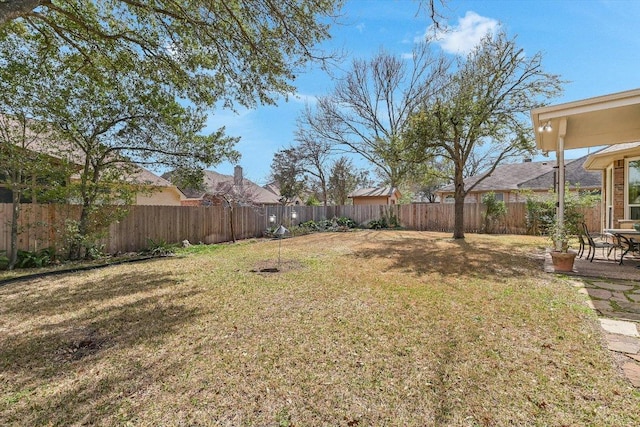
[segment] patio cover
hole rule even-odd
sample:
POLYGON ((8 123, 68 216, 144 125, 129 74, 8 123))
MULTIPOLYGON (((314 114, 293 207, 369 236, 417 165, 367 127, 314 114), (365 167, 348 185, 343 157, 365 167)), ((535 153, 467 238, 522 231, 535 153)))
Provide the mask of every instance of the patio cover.
POLYGON ((555 151, 557 160, 559 185, 558 198, 558 220, 561 225, 564 221, 564 187, 565 183, 564 156, 564 150, 640 141, 640 88, 632 90, 561 104, 537 108, 531 111, 537 147, 544 152, 555 151))

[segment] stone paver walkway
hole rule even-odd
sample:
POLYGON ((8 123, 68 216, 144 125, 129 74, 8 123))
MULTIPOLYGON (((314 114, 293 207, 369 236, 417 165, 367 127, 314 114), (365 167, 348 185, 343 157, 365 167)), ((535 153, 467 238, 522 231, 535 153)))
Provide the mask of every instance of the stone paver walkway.
MULTIPOLYGON (((588 304, 597 312, 608 348, 613 354, 625 376, 635 388, 640 388, 640 269, 636 269, 636 263, 624 266, 618 266, 615 262, 600 260, 599 269, 597 263, 588 263, 584 260, 576 259, 573 272, 568 275, 576 279, 570 281, 582 293, 589 296, 588 304)), ((546 256, 545 271, 552 272, 550 256, 546 256)))
POLYGON ((640 331, 638 327, 638 320, 640 320, 640 282, 621 281, 609 282, 605 280, 596 280, 584 279, 576 284, 583 293, 587 294, 590 298, 588 302, 592 308, 598 312, 601 325, 605 333, 608 349, 612 351, 624 374, 634 386, 640 388, 640 331))

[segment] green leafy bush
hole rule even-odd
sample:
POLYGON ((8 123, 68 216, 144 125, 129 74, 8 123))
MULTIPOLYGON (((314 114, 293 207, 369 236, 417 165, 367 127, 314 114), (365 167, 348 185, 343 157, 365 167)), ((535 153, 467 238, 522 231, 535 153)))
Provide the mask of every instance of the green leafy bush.
POLYGON ((9 260, 7 256, 6 255, 6 251, 0 251, 0 270, 6 270, 8 266, 9 262, 9 260))
POLYGON ((166 256, 175 253, 178 247, 178 244, 171 244, 162 239, 155 241, 152 239, 147 239, 148 247, 145 252, 150 254, 153 256, 166 256))
MULTIPOLYGON (((300 235, 318 232, 325 232, 346 231, 357 227, 357 223, 349 217, 335 217, 331 219, 325 219, 317 221, 310 220, 302 223, 297 226, 290 227, 291 235, 300 235)), ((269 229, 264 233, 268 236, 272 236, 273 230, 269 229)))
POLYGON ((339 226, 349 228, 356 228, 358 225, 355 221, 350 218, 346 217, 338 217, 340 218, 336 218, 336 222, 339 226))
POLYGON ((483 227, 485 233, 493 233, 497 222, 506 216, 507 210, 505 202, 497 199, 494 192, 488 192, 482 196, 482 202, 485 206, 486 210, 483 214, 484 223, 483 227))
MULTIPOLYGON (((548 235, 553 234, 556 222, 556 204, 555 195, 550 195, 546 197, 537 197, 532 194, 527 194, 526 203, 526 219, 527 233, 535 235, 548 235)), ((578 190, 574 191, 569 191, 568 185, 565 189, 565 208, 564 212, 565 232, 568 235, 578 235, 580 223, 584 221, 584 215, 583 211, 587 208, 593 207, 600 199, 600 195, 578 190)))
POLYGON ((17 261, 16 266, 19 268, 38 268, 47 266, 51 264, 55 261, 55 248, 45 248, 38 251, 30 251, 18 250, 17 255, 17 261))
POLYGON ((376 220, 373 220, 368 223, 368 227, 371 229, 382 229, 399 228, 400 224, 398 218, 393 213, 389 212, 387 214, 376 220))
POLYGON ((370 221, 368 225, 369 229, 385 229, 389 228, 389 225, 386 217, 382 217, 382 218, 375 220, 370 221))

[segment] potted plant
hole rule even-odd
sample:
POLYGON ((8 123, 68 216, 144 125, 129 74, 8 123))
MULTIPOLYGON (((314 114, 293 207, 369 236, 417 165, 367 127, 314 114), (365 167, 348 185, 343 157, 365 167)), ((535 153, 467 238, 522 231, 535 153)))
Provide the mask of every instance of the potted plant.
POLYGON ((573 251, 569 251, 569 238, 575 233, 570 223, 566 223, 561 226, 556 220, 552 225, 549 235, 552 245, 551 255, 554 271, 560 271, 569 272, 573 270, 573 266, 577 253, 573 251))

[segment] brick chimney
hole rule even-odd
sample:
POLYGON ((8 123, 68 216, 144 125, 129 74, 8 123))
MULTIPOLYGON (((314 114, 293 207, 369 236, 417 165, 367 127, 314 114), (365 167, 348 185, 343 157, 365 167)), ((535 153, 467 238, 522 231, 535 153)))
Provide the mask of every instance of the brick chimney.
POLYGON ((234 168, 234 185, 237 186, 242 186, 243 182, 243 171, 241 166, 237 165, 234 168))

